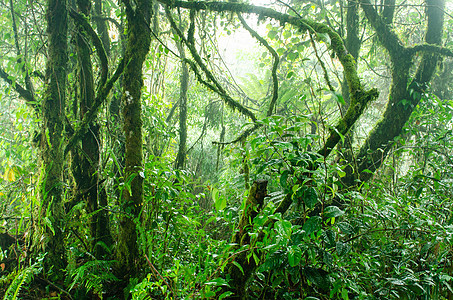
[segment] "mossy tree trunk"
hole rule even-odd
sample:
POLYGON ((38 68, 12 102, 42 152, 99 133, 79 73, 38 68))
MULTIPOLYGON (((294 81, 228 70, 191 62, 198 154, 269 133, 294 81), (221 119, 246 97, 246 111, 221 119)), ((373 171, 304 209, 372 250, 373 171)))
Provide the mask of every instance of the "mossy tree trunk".
MULTIPOLYGON (((96 257, 100 258, 106 254, 105 246, 111 246, 111 238, 108 223, 108 214, 101 208, 107 206, 107 195, 105 190, 100 183, 101 181, 99 169, 100 150, 102 139, 100 136, 100 128, 95 120, 89 126, 89 130, 85 133, 81 139, 81 147, 74 148, 72 156, 72 172, 76 183, 75 196, 77 202, 83 201, 86 205, 86 209, 89 216, 89 230, 91 238, 91 249, 94 253, 96 257)), ((78 119, 82 120, 84 116, 92 107, 95 101, 95 93, 93 73, 91 58, 91 45, 87 42, 90 40, 86 32, 83 27, 79 25, 76 39, 77 63, 78 107, 78 119)), ((90 16, 91 6, 91 0, 77 0, 79 12, 86 16, 90 16)))
POLYGON ((44 249, 47 253, 45 261, 45 272, 52 270, 54 274, 61 277, 65 262, 64 228, 63 192, 62 178, 64 163, 64 134, 65 130, 64 121, 66 98, 66 85, 68 52, 68 17, 66 0, 48 0, 46 18, 48 39, 46 73, 46 83, 41 112, 42 122, 40 146, 41 167, 40 190, 41 206, 40 211, 43 219, 45 240, 44 249))
MULTIPOLYGON (((389 101, 381 121, 374 128, 357 154, 358 174, 360 181, 367 181, 382 164, 392 146, 394 139, 400 135, 405 124, 421 99, 421 94, 425 92, 427 85, 434 73, 439 56, 431 53, 424 53, 414 77, 410 77, 409 72, 413 64, 413 57, 417 53, 410 48, 406 48, 396 35, 378 14, 368 0, 361 0, 362 7, 370 23, 374 28, 380 41, 388 52, 392 62, 392 84, 389 97, 389 101)), ((426 0, 427 22, 427 28, 425 36, 426 43, 440 45, 442 36, 444 15, 445 0, 426 0)), ((345 182, 349 187, 356 183, 354 174, 348 174, 345 182)))
POLYGON ((179 101, 179 145, 175 165, 176 169, 183 169, 184 167, 186 155, 187 129, 187 97, 189 78, 189 74, 188 69, 184 61, 185 57, 185 51, 183 47, 182 42, 178 42, 177 45, 180 56, 182 60, 181 63, 180 88, 179 101))
MULTIPOLYGON (((237 229, 232 238, 232 243, 236 244, 233 249, 233 251, 251 243, 249 233, 253 226, 253 221, 263 207, 264 199, 267 194, 267 181, 263 180, 257 180, 251 186, 248 197, 246 201, 244 210, 241 216, 237 229)), ((251 276, 253 275, 258 265, 253 257, 249 257, 249 251, 243 251, 235 256, 234 261, 242 267, 242 271, 235 265, 231 263, 227 271, 227 275, 230 279, 229 283, 230 287, 229 290, 235 294, 228 298, 231 299, 246 299, 246 285, 251 276)))
POLYGON ((143 81, 142 67, 148 53, 151 41, 149 25, 152 13, 152 3, 148 0, 141 0, 134 2, 134 8, 128 0, 123 1, 126 8, 127 28, 127 41, 125 57, 127 63, 123 73, 123 92, 122 99, 123 113, 123 130, 125 138, 125 157, 124 188, 122 192, 121 205, 124 215, 120 218, 118 240, 116 254, 120 267, 120 271, 126 277, 135 271, 137 266, 138 253, 136 228, 134 220, 138 217, 143 200, 143 185, 144 173, 142 159, 142 139, 141 92, 143 81))

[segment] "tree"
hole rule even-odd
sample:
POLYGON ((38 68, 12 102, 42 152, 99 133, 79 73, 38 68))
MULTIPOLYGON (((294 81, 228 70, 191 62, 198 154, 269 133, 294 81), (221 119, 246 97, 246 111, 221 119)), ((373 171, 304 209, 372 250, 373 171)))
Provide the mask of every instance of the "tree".
POLYGON ((388 52, 392 62, 392 84, 388 104, 381 120, 375 127, 359 150, 356 160, 358 164, 356 171, 348 174, 346 185, 352 185, 354 177, 358 176, 361 181, 369 180, 373 174, 382 164, 390 149, 395 138, 399 136, 403 127, 420 101, 435 70, 439 56, 440 49, 433 45, 440 45, 442 36, 444 16, 443 12, 445 5, 445 1, 426 1, 427 17, 428 21, 425 38, 426 45, 410 47, 404 47, 402 42, 392 30, 385 24, 391 21, 386 15, 384 20, 368 2, 362 0, 361 5, 370 23, 375 30, 381 43, 388 52), (421 51, 423 55, 415 74, 411 79, 409 72, 414 63, 414 56, 421 51))
POLYGON ((143 182, 144 176, 142 147, 141 90, 143 85, 142 70, 144 61, 148 53, 151 39, 149 26, 152 14, 150 1, 138 1, 135 7, 128 1, 123 1, 126 8, 127 26, 127 41, 125 55, 126 64, 123 75, 122 103, 123 107, 123 130, 125 138, 125 169, 124 173, 125 187, 122 194, 121 204, 122 210, 127 213, 120 222, 119 233, 116 254, 120 265, 119 270, 128 275, 137 268, 138 251, 137 246, 137 235, 134 218, 138 218, 143 200, 143 182))

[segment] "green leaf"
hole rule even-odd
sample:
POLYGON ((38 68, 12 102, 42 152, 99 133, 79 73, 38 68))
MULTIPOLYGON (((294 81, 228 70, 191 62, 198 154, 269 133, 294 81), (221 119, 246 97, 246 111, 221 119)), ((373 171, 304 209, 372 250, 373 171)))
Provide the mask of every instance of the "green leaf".
POLYGON ((269 30, 268 37, 271 39, 277 39, 277 31, 275 30, 271 30, 270 32, 269 30))
POLYGON ((330 206, 326 208, 325 207, 324 213, 324 217, 327 219, 329 219, 333 217, 337 217, 343 215, 344 213, 344 212, 340 210, 337 206, 330 206))
POLYGON ((336 244, 336 249, 337 255, 341 257, 342 256, 348 253, 350 249, 350 247, 346 244, 342 242, 338 241, 336 244))
POLYGON ((215 207, 217 211, 223 210, 226 206, 226 197, 222 197, 220 194, 218 189, 217 188, 213 188, 212 191, 212 197, 214 201, 215 207))
POLYGON ((286 190, 288 186, 287 185, 287 180, 288 176, 290 173, 290 171, 288 170, 284 170, 280 177, 280 185, 286 190))
POLYGON ((219 277, 220 278, 216 278, 210 281, 205 283, 205 285, 222 286, 229 286, 228 282, 224 279, 219 277))
POLYGON ((289 30, 287 30, 283 32, 283 36, 285 39, 289 39, 287 38, 291 37, 291 31, 289 30))
POLYGON ((298 59, 299 57, 299 53, 297 52, 292 52, 288 54, 287 59, 290 61, 294 61, 298 59))
POLYGON ((354 232, 354 228, 349 223, 345 222, 341 222, 337 224, 338 228, 345 234, 353 234, 354 232))
POLYGON ((321 269, 317 269, 312 267, 307 267, 305 268, 304 269, 304 273, 308 280, 309 280, 315 285, 325 291, 329 290, 330 286, 330 281, 329 276, 327 272, 321 269))
POLYGON ((242 267, 238 262, 234 261, 232 261, 232 264, 236 266, 241 272, 244 276, 244 272, 242 267))
POLYGON ((292 223, 286 220, 280 220, 282 221, 277 221, 275 224, 275 228, 278 234, 288 239, 291 237, 292 227, 292 223))
POLYGON ((342 105, 345 105, 346 104, 344 99, 341 93, 340 93, 336 91, 331 91, 329 90, 330 93, 333 99, 338 103, 342 105))
POLYGON ((302 257, 302 253, 301 249, 297 246, 291 246, 288 251, 288 261, 291 267, 293 267, 297 266, 300 262, 302 257))
POLYGON ((229 291, 222 293, 219 297, 218 299, 221 300, 230 296, 233 295, 233 292, 229 291))
POLYGON ((321 222, 322 220, 320 216, 312 216, 314 217, 310 217, 304 224, 302 229, 306 232, 307 236, 308 235, 321 229, 321 222))
POLYGON ((341 294, 343 300, 349 300, 349 298, 347 290, 344 288, 343 287, 341 294))
POLYGON ((305 204, 310 209, 311 209, 315 206, 318 201, 318 196, 316 191, 314 187, 310 187, 304 189, 302 197, 305 204))

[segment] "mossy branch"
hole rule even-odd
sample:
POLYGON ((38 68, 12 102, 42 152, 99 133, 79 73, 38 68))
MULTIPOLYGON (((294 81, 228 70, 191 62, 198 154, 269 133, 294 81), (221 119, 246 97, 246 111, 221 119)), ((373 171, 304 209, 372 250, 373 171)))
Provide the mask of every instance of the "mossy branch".
POLYGON ((263 38, 247 24, 242 15, 238 13, 237 15, 244 28, 251 34, 251 36, 258 40, 271 54, 274 60, 272 68, 272 78, 273 88, 272 99, 269 106, 267 113, 267 117, 271 116, 278 98, 278 92, 279 86, 278 82, 277 73, 279 61, 279 56, 275 50, 269 45, 267 41, 263 38))
MULTIPOLYGON (((342 39, 333 29, 324 24, 278 12, 269 8, 251 5, 243 3, 210 1, 210 2, 201 1, 191 2, 184 1, 160 0, 160 2, 173 7, 177 7, 195 10, 208 10, 220 12, 230 12, 252 14, 257 14, 261 19, 270 18, 279 21, 282 26, 287 23, 292 25, 301 31, 307 31, 311 33, 326 34, 329 36, 331 42, 330 46, 343 66, 345 78, 348 84, 351 97, 351 104, 343 119, 336 125, 337 130, 332 132, 323 150, 324 155, 328 155, 333 147, 340 139, 340 134, 345 134, 351 127, 366 106, 368 102, 374 100, 377 96, 377 92, 375 89, 368 91, 364 91, 357 73, 356 67, 356 63, 352 55, 347 52, 342 39)), ((239 137, 236 141, 240 140, 239 137)))
MULTIPOLYGON (((203 62, 196 49, 194 45, 187 40, 175 22, 172 16, 168 6, 165 7, 166 14, 171 26, 175 31, 179 37, 189 50, 197 65, 200 67, 207 78, 213 84, 205 84, 208 82, 204 80, 199 81, 210 89, 218 94, 224 101, 227 105, 233 109, 236 109, 240 112, 246 116, 251 118, 255 123, 256 119, 254 114, 248 109, 242 105, 238 102, 231 98, 224 89, 217 81, 212 73, 203 62)), ((196 73, 197 79, 202 79, 201 75, 196 73)), ((188 63, 190 64, 193 71, 196 72, 192 64, 188 63)))
POLYGON ((367 18, 370 23, 375 29, 377 35, 379 39, 382 44, 387 50, 392 58, 394 58, 402 54, 405 50, 404 46, 394 31, 392 31, 388 24, 386 24, 381 16, 377 12, 372 5, 369 0, 360 0, 361 6, 367 18))
POLYGON ((104 102, 108 95, 114 84, 122 73, 125 67, 126 63, 124 58, 122 58, 114 74, 113 75, 98 92, 92 107, 84 116, 82 120, 76 128, 74 134, 70 138, 66 146, 65 151, 65 155, 76 145, 88 130, 90 123, 94 120, 97 115, 100 106, 104 102))
POLYGON ((420 44, 422 45, 418 45, 411 47, 407 48, 410 53, 416 53, 433 54, 437 54, 448 57, 453 57, 453 52, 452 50, 438 45, 430 44, 420 44))
POLYGON ((86 17, 80 14, 73 9, 69 9, 69 13, 76 23, 84 29, 90 37, 92 41, 98 55, 100 61, 101 71, 101 79, 98 85, 98 90, 105 85, 108 75, 108 59, 102 42, 97 34, 88 22, 86 17))
POLYGON ((0 67, 0 78, 1 78, 7 83, 18 93, 21 98, 25 100, 27 105, 29 105, 35 109, 36 112, 38 110, 36 101, 32 93, 28 90, 23 87, 18 83, 12 80, 13 77, 6 73, 3 68, 0 67))

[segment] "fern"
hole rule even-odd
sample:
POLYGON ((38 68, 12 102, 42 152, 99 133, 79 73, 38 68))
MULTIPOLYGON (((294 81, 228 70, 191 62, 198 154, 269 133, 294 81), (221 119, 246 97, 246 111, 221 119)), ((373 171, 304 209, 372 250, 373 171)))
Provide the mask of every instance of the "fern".
POLYGON ((33 278, 33 275, 39 274, 42 269, 42 258, 37 261, 37 262, 30 266, 24 269, 18 271, 18 272, 14 279, 8 288, 2 300, 13 300, 18 299, 20 291, 24 284, 30 283, 33 278))
POLYGON ((87 290, 91 291, 97 295, 102 299, 103 285, 105 282, 118 281, 118 279, 110 272, 112 261, 94 260, 85 263, 71 272, 71 276, 73 277, 73 281, 69 289, 72 290, 75 286, 84 285, 87 290))

